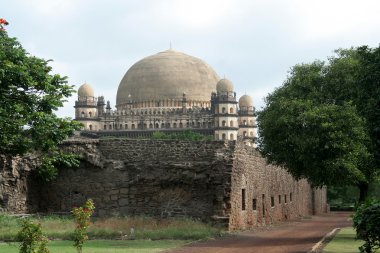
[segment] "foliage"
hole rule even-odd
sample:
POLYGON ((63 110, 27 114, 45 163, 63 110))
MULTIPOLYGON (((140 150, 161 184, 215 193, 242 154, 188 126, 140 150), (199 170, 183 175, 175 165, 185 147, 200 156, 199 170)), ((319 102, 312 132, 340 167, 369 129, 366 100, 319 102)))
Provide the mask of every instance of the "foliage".
POLYGON ((258 113, 258 122, 259 130, 258 149, 267 157, 269 162, 285 167, 292 174, 297 178, 307 178, 314 186, 351 184, 360 187, 360 200, 365 199, 368 188, 368 184, 376 178, 379 173, 380 164, 375 158, 380 144, 378 137, 380 121, 380 101, 380 75, 379 71, 380 61, 380 48, 372 49, 365 46, 353 49, 336 51, 336 56, 330 58, 328 63, 318 61, 308 64, 301 64, 293 67, 289 76, 282 86, 266 97, 266 107, 258 113), (369 75, 369 70, 375 72, 369 75))
POLYGON ((357 209, 353 218, 353 224, 357 234, 357 238, 365 241, 364 245, 359 248, 361 252, 366 253, 370 253, 375 252, 375 250, 380 248, 380 200, 369 200, 364 203, 360 205, 357 209))
POLYGON ((165 139, 184 140, 191 140, 195 141, 206 140, 213 140, 213 137, 211 136, 204 135, 193 131, 189 129, 183 131, 172 133, 166 133, 157 131, 153 133, 152 138, 155 139, 165 139))
POLYGON ((0 147, 0 153, 14 156, 24 154, 33 151, 43 162, 40 174, 45 180, 49 181, 57 174, 56 165, 57 162, 63 162, 72 165, 77 164, 73 156, 59 151, 57 145, 73 133, 74 130, 80 129, 81 124, 68 118, 58 118, 54 113, 66 100, 74 91, 73 86, 67 84, 67 78, 56 74, 51 74, 52 68, 48 65, 49 61, 30 55, 15 38, 8 37, 7 31, 0 30, 0 147))
POLYGON ((88 240, 87 230, 90 224, 90 218, 94 212, 95 208, 94 203, 91 198, 86 201, 86 202, 84 207, 74 207, 72 211, 76 223, 76 227, 74 233, 74 245, 77 249, 77 252, 80 253, 82 252, 83 245, 86 240, 88 240))
POLYGON ((21 242, 20 247, 20 253, 47 253, 51 252, 47 249, 48 238, 43 235, 42 231, 41 224, 37 223, 34 223, 28 220, 23 220, 21 229, 18 233, 17 235, 17 239, 21 242))

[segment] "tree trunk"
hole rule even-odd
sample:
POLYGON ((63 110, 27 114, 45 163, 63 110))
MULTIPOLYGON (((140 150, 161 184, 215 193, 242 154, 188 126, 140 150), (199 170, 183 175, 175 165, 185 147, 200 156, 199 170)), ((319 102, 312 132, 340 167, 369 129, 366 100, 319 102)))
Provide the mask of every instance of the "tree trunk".
POLYGON ((360 190, 360 192, 359 203, 363 203, 367 198, 368 196, 368 192, 369 184, 366 182, 362 182, 358 184, 358 186, 360 190))

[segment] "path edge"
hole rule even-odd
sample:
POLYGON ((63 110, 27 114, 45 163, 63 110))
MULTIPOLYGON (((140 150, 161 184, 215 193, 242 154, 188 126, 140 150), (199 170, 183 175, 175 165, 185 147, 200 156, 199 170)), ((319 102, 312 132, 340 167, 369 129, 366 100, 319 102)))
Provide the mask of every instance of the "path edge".
POLYGON ((326 244, 331 241, 334 237, 341 229, 342 228, 334 228, 333 230, 328 233, 318 242, 306 253, 318 253, 322 252, 323 249, 326 244))

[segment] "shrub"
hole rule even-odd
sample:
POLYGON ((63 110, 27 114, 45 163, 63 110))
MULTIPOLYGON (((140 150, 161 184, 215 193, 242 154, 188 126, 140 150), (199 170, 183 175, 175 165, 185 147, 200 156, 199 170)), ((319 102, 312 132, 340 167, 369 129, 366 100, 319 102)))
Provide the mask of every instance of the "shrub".
POLYGON ((92 215, 95 209, 94 203, 93 203, 92 199, 88 199, 84 207, 74 207, 72 211, 75 220, 76 226, 74 233, 74 245, 77 249, 77 252, 80 253, 82 252, 83 245, 86 240, 88 240, 87 230, 90 224, 90 218, 92 215))
POLYGON ((40 223, 34 223, 28 220, 24 220, 22 223, 22 227, 20 231, 19 231, 17 235, 17 239, 21 242, 20 247, 20 253, 48 253, 50 252, 47 247, 48 239, 43 235, 41 225, 40 223))
POLYGON ((380 248, 380 200, 369 200, 363 204, 358 207, 354 216, 353 219, 354 224, 353 224, 357 234, 357 238, 365 241, 364 245, 359 248, 361 253, 371 253, 376 251, 376 249, 380 248))

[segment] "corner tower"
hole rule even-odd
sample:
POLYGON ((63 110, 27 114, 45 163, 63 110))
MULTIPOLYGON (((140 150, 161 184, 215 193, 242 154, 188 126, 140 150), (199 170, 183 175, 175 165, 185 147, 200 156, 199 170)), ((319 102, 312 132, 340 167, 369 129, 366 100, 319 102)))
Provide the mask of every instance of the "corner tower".
POLYGON ((237 140, 238 126, 238 114, 237 107, 236 94, 234 91, 234 86, 230 80, 224 78, 219 81, 216 86, 217 92, 212 94, 212 108, 214 112, 215 126, 215 140, 237 140))
POLYGON ((79 87, 78 92, 78 99, 75 103, 75 120, 80 121, 84 126, 83 130, 88 130, 92 131, 94 130, 98 130, 98 120, 97 106, 98 108, 97 98, 95 98, 94 93, 92 86, 87 83, 85 83, 79 87))
POLYGON ((253 98, 247 95, 243 95, 239 100, 239 110, 238 114, 239 116, 239 133, 238 131, 239 138, 241 138, 245 144, 255 146, 256 136, 257 136, 256 131, 257 130, 255 108, 253 105, 253 98))

